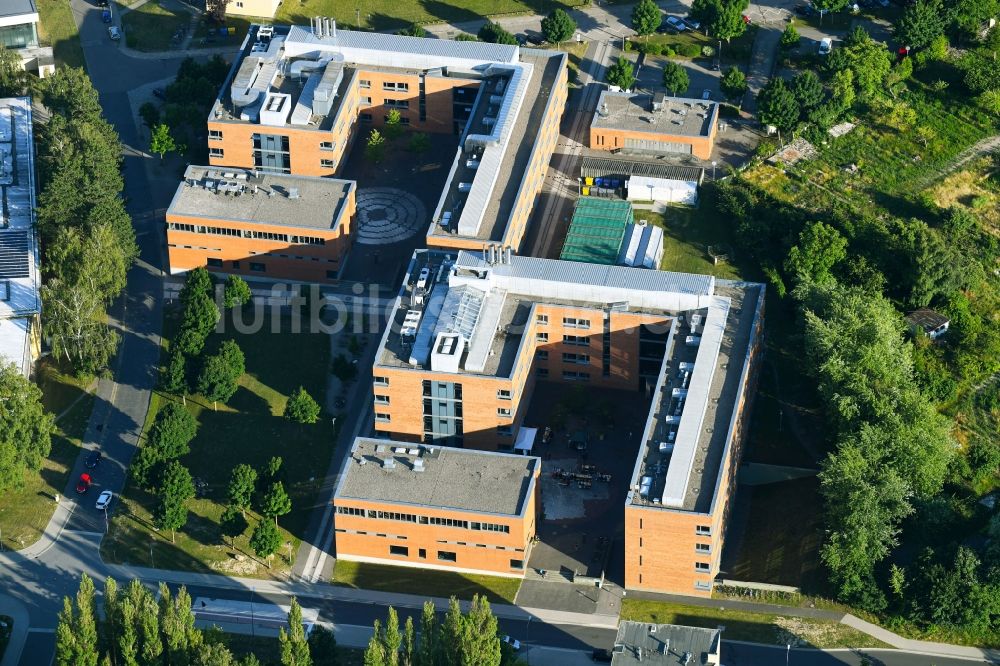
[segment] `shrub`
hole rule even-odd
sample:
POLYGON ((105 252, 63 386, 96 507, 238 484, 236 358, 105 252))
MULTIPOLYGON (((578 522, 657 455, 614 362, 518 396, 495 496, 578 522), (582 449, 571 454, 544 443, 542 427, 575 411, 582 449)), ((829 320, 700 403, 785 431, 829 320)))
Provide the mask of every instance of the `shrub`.
POLYGON ((709 45, 706 45, 701 48, 701 55, 704 57, 711 57, 715 55, 715 48, 709 45))
POLYGON ((685 57, 692 58, 698 57, 701 53, 701 48, 696 44, 682 44, 678 50, 679 54, 685 57))

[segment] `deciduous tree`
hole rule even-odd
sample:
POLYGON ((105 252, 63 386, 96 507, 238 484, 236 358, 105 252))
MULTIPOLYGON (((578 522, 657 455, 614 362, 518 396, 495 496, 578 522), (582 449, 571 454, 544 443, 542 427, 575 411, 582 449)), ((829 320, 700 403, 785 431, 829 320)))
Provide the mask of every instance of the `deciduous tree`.
POLYGON ((541 25, 542 32, 546 39, 549 43, 560 44, 570 39, 576 30, 577 26, 576 22, 572 19, 566 11, 560 8, 556 8, 546 17, 542 20, 541 25))
POLYGON ((716 38, 724 40, 728 43, 734 38, 741 36, 746 30, 747 25, 743 18, 743 13, 747 6, 746 0, 722 0, 717 14, 714 21, 709 27, 711 32, 716 38))
POLYGON ((798 47, 801 39, 800 35, 793 23, 789 23, 781 35, 780 46, 785 49, 792 49, 798 47))
POLYGON ((313 424, 318 421, 320 414, 320 407, 317 403, 301 385, 290 397, 286 405, 284 412, 284 417, 294 422, 301 424, 313 424))
POLYGON ((302 618, 302 610, 296 598, 292 597, 287 618, 289 630, 285 631, 284 627, 279 627, 279 640, 282 666, 312 666, 313 661, 310 655, 310 648, 306 638, 302 618))
POLYGON ((722 77, 720 82, 720 86, 723 93, 729 100, 742 100, 748 88, 748 85, 744 73, 737 67, 733 66, 728 69, 722 77))
POLYGON ((948 19, 941 0, 917 0, 912 4, 907 6, 902 15, 895 25, 894 35, 899 44, 918 49, 928 46, 935 38, 944 34, 948 19))
POLYGON ((250 545, 258 557, 266 558, 268 568, 270 568, 270 557, 277 551, 281 544, 281 535, 274 523, 269 520, 261 520, 256 526, 251 536, 250 545))
POLYGON ((661 24, 662 20, 662 13, 654 0, 640 0, 633 8, 631 15, 631 26, 639 36, 646 36, 654 33, 661 24))
POLYGON ((688 88, 690 84, 689 77, 686 69, 681 65, 672 61, 666 61, 663 65, 662 81, 665 88, 674 96, 685 92, 688 88))
POLYGON ((224 307, 231 308, 242 306, 249 302, 252 296, 250 288, 244 279, 237 275, 233 274, 228 276, 224 288, 224 307))
POLYGON ((164 391, 178 395, 182 395, 186 393, 188 389, 187 376, 187 368, 186 359, 182 351, 175 348, 169 356, 168 361, 161 374, 161 386, 164 391))
POLYGON ((234 340, 226 340, 221 345, 218 353, 207 358, 198 379, 198 391, 209 400, 226 402, 236 393, 239 378, 245 373, 245 359, 242 351, 234 340))
POLYGON ((162 161, 166 154, 177 150, 177 145, 170 131, 170 128, 165 123, 160 123, 153 128, 150 140, 150 151, 159 156, 162 161))
POLYGON ((191 413, 177 402, 169 402, 157 412, 154 422, 149 431, 146 446, 151 446, 157 449, 160 460, 172 460, 186 455, 190 450, 189 445, 197 433, 198 422, 191 413))
POLYGON ((757 106, 757 113, 760 120, 763 124, 776 127, 779 132, 788 132, 795 128, 800 114, 798 104, 793 94, 788 88, 782 78, 774 76, 763 88, 758 95, 757 106))
POLYGON ((0 491, 23 486, 26 474, 40 469, 43 460, 49 455, 51 448, 51 436, 55 428, 53 416, 46 412, 42 404, 42 394, 38 386, 28 380, 12 365, 0 363, 0 440, 0 491))
POLYGON ((181 528, 186 524, 188 515, 187 501, 195 496, 195 489, 191 475, 187 468, 175 460, 167 463, 164 469, 163 477, 159 484, 159 503, 154 514, 154 522, 158 529, 170 529, 172 536, 172 542, 175 542, 175 531, 181 528))
POLYGON ((487 21, 478 32, 479 41, 508 45, 516 45, 517 41, 514 35, 493 21, 487 21))
POLYGON ((823 101, 824 95, 824 91, 822 83, 816 73, 811 70, 806 70, 796 75, 792 82, 791 89, 793 94, 804 116, 806 116, 823 101))
POLYGON ((606 80, 610 85, 615 86, 623 90, 630 90, 635 82, 634 68, 631 62, 622 56, 619 56, 617 60, 606 70, 606 80))
POLYGON ((230 505, 240 510, 245 519, 245 511, 250 508, 258 476, 257 472, 248 464, 239 464, 232 471, 229 483, 227 487, 227 494, 230 505))
POLYGON ((277 518, 290 512, 292 507, 291 500, 284 488, 282 481, 276 481, 270 487, 264 497, 262 502, 261 513, 265 516, 273 518, 277 527, 277 518))

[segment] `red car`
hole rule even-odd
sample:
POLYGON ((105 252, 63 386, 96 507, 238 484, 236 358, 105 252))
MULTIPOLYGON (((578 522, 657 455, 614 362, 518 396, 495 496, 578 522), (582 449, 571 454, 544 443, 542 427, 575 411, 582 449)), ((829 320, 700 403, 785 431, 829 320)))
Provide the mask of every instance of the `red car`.
POLYGON ((743 14, 742 17, 743 22, 748 25, 752 23, 752 22, 751 18, 747 15, 743 14))
POLYGON ((76 486, 76 492, 79 494, 85 494, 93 482, 90 475, 86 473, 82 473, 80 477, 76 486))

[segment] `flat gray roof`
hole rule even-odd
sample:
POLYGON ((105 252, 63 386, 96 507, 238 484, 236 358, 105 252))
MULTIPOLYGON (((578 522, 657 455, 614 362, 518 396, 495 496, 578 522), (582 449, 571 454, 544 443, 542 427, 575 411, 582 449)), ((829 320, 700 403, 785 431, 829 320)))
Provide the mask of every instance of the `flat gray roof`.
POLYGON ((718 662, 721 638, 719 629, 713 629, 667 624, 651 624, 628 621, 619 624, 612 660, 612 666, 655 666, 678 665, 699 666, 718 662), (691 660, 686 663, 685 658, 686 653, 691 653, 691 660), (707 660, 710 654, 717 658, 714 662, 707 660))
POLYGON ((3 0, 0 4, 0 17, 4 17, 26 15, 36 14, 37 10, 33 0, 3 0))
POLYGON ((355 184, 351 181, 316 177, 279 174, 228 167, 189 166, 167 211, 167 215, 175 215, 266 224, 307 229, 335 229, 339 223, 345 201, 355 184))
POLYGON ((513 516, 520 516, 532 491, 535 473, 540 463, 539 458, 508 454, 362 438, 357 438, 343 468, 335 499, 350 499, 433 508, 445 508, 482 513, 513 516), (423 471, 415 471, 416 460, 422 461, 423 471), (392 460, 391 468, 384 467, 385 460, 392 460))
POLYGON ((653 95, 644 94, 619 93, 606 90, 602 92, 592 122, 592 127, 625 130, 636 132, 687 137, 708 137, 717 114, 717 103, 709 100, 669 97, 664 97, 662 110, 652 111, 653 95))
POLYGON ((694 181, 700 184, 704 175, 704 168, 670 163, 658 160, 626 159, 607 157, 606 151, 601 151, 602 155, 586 155, 581 158, 580 173, 581 177, 600 177, 609 176, 626 177, 634 175, 686 181, 694 181))

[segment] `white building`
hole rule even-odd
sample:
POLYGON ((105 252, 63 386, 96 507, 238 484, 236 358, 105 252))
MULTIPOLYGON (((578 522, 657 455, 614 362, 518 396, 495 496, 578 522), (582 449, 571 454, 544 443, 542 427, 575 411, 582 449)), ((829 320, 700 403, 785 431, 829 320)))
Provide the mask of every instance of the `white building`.
POLYGON ((37 73, 42 78, 54 72, 53 48, 40 46, 38 36, 39 15, 34 0, 3 0, 0 4, 0 45, 17 52, 21 57, 24 70, 37 73))

